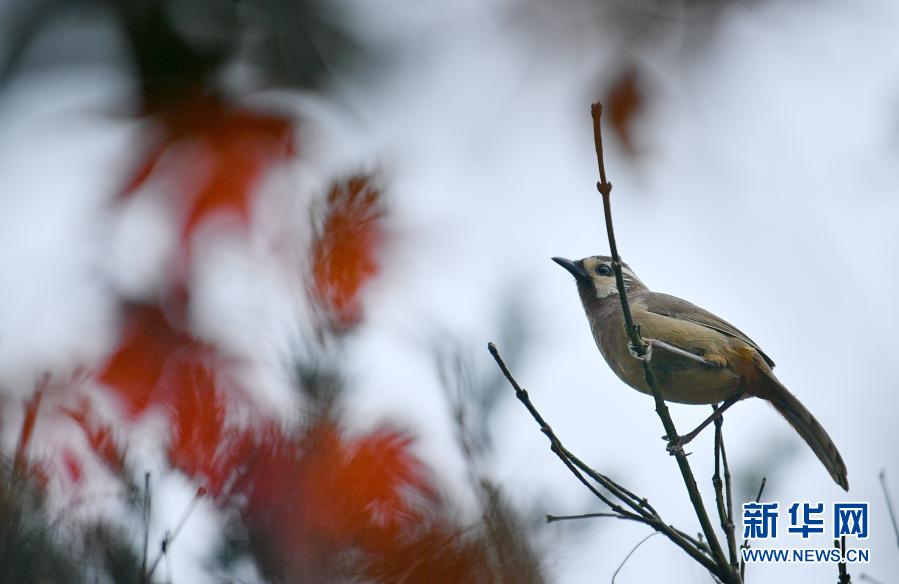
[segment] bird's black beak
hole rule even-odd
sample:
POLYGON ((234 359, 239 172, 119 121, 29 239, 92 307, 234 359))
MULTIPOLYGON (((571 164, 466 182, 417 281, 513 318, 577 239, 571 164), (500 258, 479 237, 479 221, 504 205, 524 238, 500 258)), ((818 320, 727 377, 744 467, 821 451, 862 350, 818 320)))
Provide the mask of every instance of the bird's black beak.
POLYGON ((588 279, 588 275, 583 266, 582 262, 578 261, 577 262, 561 257, 553 257, 552 260, 565 269, 574 276, 576 280, 581 281, 588 279))

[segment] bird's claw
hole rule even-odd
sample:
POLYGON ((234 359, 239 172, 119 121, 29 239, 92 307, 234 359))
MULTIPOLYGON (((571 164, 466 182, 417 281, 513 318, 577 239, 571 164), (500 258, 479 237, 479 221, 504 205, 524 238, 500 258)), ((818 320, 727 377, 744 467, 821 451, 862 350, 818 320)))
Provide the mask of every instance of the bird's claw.
POLYGON ((628 349, 632 357, 639 360, 644 361, 650 361, 652 354, 652 343, 645 343, 643 347, 643 352, 641 355, 634 343, 628 343, 628 349))
MULTIPOLYGON (((666 446, 666 450, 669 454, 673 456, 678 455, 683 455, 687 456, 690 454, 684 452, 683 447, 686 443, 680 438, 673 440, 669 440, 666 446)), ((662 438, 668 440, 667 436, 662 438)))

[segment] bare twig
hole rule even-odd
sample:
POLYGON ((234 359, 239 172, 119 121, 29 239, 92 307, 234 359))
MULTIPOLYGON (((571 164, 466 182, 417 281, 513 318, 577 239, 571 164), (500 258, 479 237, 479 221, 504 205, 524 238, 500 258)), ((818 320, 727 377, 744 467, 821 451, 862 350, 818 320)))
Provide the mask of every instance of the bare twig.
MULTIPOLYGON (((601 128, 602 105, 596 102, 591 108, 594 128, 594 139, 600 178, 596 188, 602 196, 605 222, 618 292, 625 324, 625 328, 634 352, 641 362, 646 382, 650 388, 655 402, 655 409, 663 425, 666 435, 670 441, 676 442, 679 436, 664 400, 656 384, 647 353, 646 344, 633 320, 623 276, 620 256, 618 250, 613 227, 610 198, 612 185, 607 179, 604 163, 601 128)), ((741 579, 736 570, 728 563, 707 512, 686 455, 682 449, 675 448, 672 452, 676 460, 700 525, 710 548, 722 580, 729 583, 739 583, 741 579)))
POLYGON ((881 470, 878 476, 883 491, 892 525, 897 539, 897 546, 899 546, 899 524, 897 524, 897 518, 890 495, 888 490, 886 481, 885 470, 881 470))
POLYGON ((563 521, 566 521, 595 518, 606 518, 629 519, 628 517, 615 513, 605 513, 602 512, 598 513, 590 513, 575 515, 556 516, 549 514, 546 515, 546 522, 551 523, 563 521))
POLYGON ((733 499, 732 478, 722 437, 721 448, 721 455, 724 473, 725 489, 728 521, 730 536, 734 541, 732 553, 732 565, 736 567, 736 548, 734 532, 735 527, 733 517, 733 499))
POLYGON ((764 476, 760 484, 759 490, 755 499, 756 504, 760 501, 763 494, 764 490, 765 489, 767 480, 764 476))
MULTIPOLYGON (((715 418, 714 474, 712 480, 716 494, 716 503, 721 526, 727 540, 730 563, 732 567, 736 569, 738 565, 736 540, 734 531, 732 497, 731 478, 724 445, 722 428, 723 424, 723 417, 715 418), (724 485, 722 481, 720 471, 722 464, 724 469, 724 485)), ((715 410, 719 409, 716 405, 715 410)))
MULTIPOLYGON (((847 571, 847 566, 845 561, 840 561, 838 564, 838 584, 851 584, 851 578, 847 571)), ((841 551, 841 558, 845 558, 846 548, 846 539, 844 535, 840 538, 834 540, 834 547, 841 551)))
POLYGON ((642 539, 632 548, 619 565, 613 574, 611 580, 611 584, 615 584, 615 581, 618 574, 630 558, 637 550, 644 543, 654 536, 658 534, 658 532, 653 532, 648 535, 642 539))
MULTIPOLYGON (((763 477, 758 491, 755 500, 756 504, 760 501, 766 486, 767 477, 763 477)), ((745 579, 745 561, 740 557, 740 575, 741 579, 745 579)), ((748 540, 745 540, 743 544, 741 545, 741 549, 750 549, 750 544, 748 540)))
POLYGON ((160 544, 160 550, 149 569, 147 573, 147 579, 150 579, 155 571, 161 559, 166 556, 169 548, 184 526, 187 520, 198 502, 206 493, 206 489, 201 487, 197 492, 186 508, 173 532, 166 532, 160 544))
POLYGON ((142 517, 144 530, 143 539, 141 569, 141 583, 143 584, 149 581, 149 575, 147 571, 149 532, 150 510, 150 473, 146 472, 144 476, 144 495, 142 511, 142 517))

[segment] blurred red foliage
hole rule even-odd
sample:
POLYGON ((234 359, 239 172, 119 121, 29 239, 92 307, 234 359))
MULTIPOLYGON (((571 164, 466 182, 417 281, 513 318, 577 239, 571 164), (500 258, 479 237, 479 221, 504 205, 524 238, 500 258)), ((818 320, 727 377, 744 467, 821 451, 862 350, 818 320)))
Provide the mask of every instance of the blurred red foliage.
POLYGON ((114 439, 112 433, 112 428, 107 424, 99 423, 91 414, 87 403, 83 403, 79 410, 62 409, 62 411, 79 425, 93 453, 117 476, 121 476, 125 471, 125 454, 120 448, 114 439))
POLYGON ((365 283, 379 271, 378 254, 384 239, 383 222, 384 211, 380 191, 371 184, 371 177, 357 176, 332 186, 326 201, 327 205, 324 223, 312 248, 312 287, 315 296, 328 313, 332 326, 339 330, 351 327, 360 321, 362 314, 359 293, 365 283))
POLYGON ((440 498, 423 462, 409 452, 410 438, 394 430, 382 428, 356 438, 348 438, 335 420, 322 420, 296 440, 274 435, 258 443, 234 489, 246 503, 243 509, 244 520, 253 535, 254 553, 265 574, 276 581, 332 581, 341 577, 366 577, 375 581, 396 581, 415 574, 433 582, 473 581, 483 567, 477 546, 462 546, 462 532, 440 498))
POLYGON ((173 356, 198 358, 207 350, 187 332, 177 330, 158 306, 132 304, 126 306, 122 336, 118 349, 111 356, 98 376, 100 380, 112 389, 122 402, 126 414, 133 419, 155 403, 171 403, 178 391, 177 380, 171 380, 165 374, 173 356))
MULTIPOLYGON (((483 541, 469 537, 449 510, 424 462, 411 452, 412 438, 387 426, 354 437, 342 426, 331 407, 320 407, 304 428, 289 430, 259 414, 235 415, 237 390, 227 368, 231 364, 215 348, 196 339, 187 323, 189 277, 172 282, 162 295, 174 304, 125 304, 121 339, 96 377, 122 404, 125 428, 152 409, 167 416, 169 431, 165 446, 169 464, 198 483, 201 493, 208 492, 217 506, 237 510, 250 537, 251 552, 262 573, 274 581, 320 581, 349 580, 459 582, 484 580, 487 559, 483 541)), ((284 118, 251 112, 214 98, 193 99, 158 114, 159 139, 123 193, 128 198, 156 172, 175 179, 176 204, 182 211, 180 260, 189 254, 190 236, 213 215, 232 214, 247 227, 259 180, 272 164, 291 155, 292 122, 284 118), (169 152, 186 153, 191 172, 172 170, 169 152)), ((327 194, 325 215, 312 244, 311 297, 327 316, 327 333, 338 334, 360 323, 362 316, 360 290, 379 270, 378 256, 385 238, 383 196, 366 175, 336 183, 327 194)), ((60 409, 79 426, 92 452, 119 477, 127 474, 125 452, 114 439, 112 426, 98 422, 86 399, 77 409, 60 409)), ((42 396, 40 389, 27 406, 16 459, 24 459, 42 396)), ((87 465, 67 446, 61 452, 62 469, 72 484, 81 484, 87 465)))
POLYGON ((167 451, 171 465, 199 481, 218 500, 224 495, 226 485, 241 471, 246 452, 246 445, 241 446, 241 436, 237 429, 226 426, 226 398, 216 387, 217 379, 215 370, 207 363, 182 359, 175 366, 173 374, 174 383, 179 388, 169 410, 172 423, 170 440, 167 451))
POLYGON ((25 407, 24 417, 14 457, 14 468, 18 471, 23 470, 27 464, 27 453, 36 422, 37 417, 44 391, 44 385, 42 382, 38 387, 32 397, 26 402, 25 407))
POLYGON ((645 88, 639 72, 635 66, 625 68, 613 81, 608 88, 604 101, 606 113, 611 125, 613 132, 617 135, 626 154, 633 155, 638 154, 634 133, 634 126, 639 116, 643 114, 646 107, 645 88))
POLYGON ((66 448, 63 452, 62 458, 63 464, 72 483, 77 484, 81 482, 83 470, 81 462, 77 455, 70 449, 66 448))
POLYGON ((263 114, 232 105, 217 97, 207 96, 184 101, 159 114, 157 121, 159 136, 122 193, 122 197, 129 197, 154 174, 161 173, 177 179, 177 206, 184 212, 182 220, 182 237, 186 241, 205 220, 219 214, 229 214, 238 218, 244 227, 249 223, 254 198, 258 193, 258 182, 274 163, 285 160, 294 155, 294 125, 290 119, 272 114, 263 114), (189 172, 174 168, 174 164, 184 164, 184 156, 190 166, 189 172), (164 155, 177 152, 176 160, 167 159, 164 155))

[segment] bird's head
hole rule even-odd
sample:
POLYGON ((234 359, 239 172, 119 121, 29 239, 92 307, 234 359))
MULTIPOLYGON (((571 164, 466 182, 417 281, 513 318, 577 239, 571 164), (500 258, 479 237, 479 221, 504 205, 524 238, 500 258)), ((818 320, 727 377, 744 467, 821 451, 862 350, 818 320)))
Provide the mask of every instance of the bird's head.
MULTIPOLYGON (((612 265, 612 258, 607 256, 591 256, 575 261, 560 257, 553 257, 552 260, 564 268, 575 277, 582 298, 591 297, 601 299, 618 294, 615 275, 612 265)), ((646 288, 627 264, 622 262, 621 266, 625 287, 629 292, 634 287, 646 288)))

